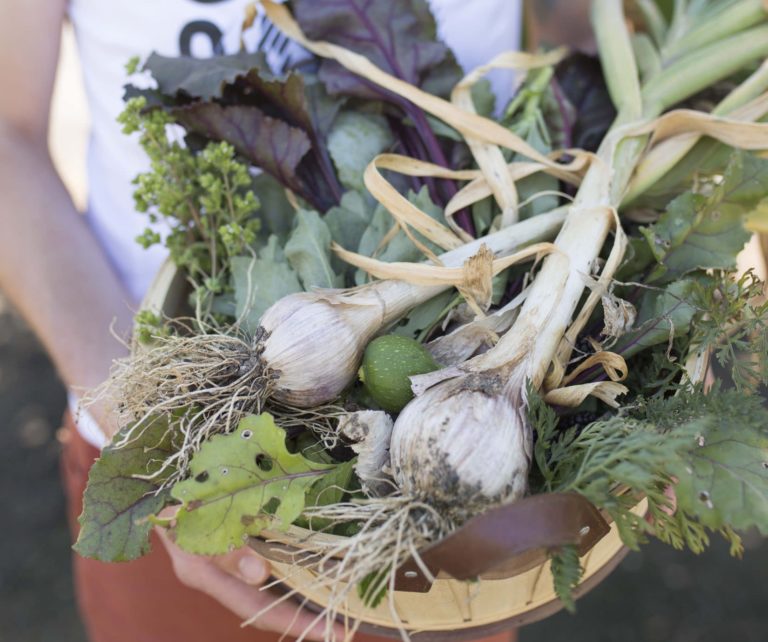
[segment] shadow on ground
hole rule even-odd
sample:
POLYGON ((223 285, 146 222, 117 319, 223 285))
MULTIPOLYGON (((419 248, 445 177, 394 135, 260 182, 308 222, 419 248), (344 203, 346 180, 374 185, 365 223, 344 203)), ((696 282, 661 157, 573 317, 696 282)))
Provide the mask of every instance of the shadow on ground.
MULTIPOLYGON (((71 585, 68 535, 58 473, 58 445, 56 433, 66 397, 48 362, 26 328, 3 307, 0 300, 0 415, 4 429, 0 430, 0 467, 3 489, 0 499, 2 522, 2 545, 0 549, 0 642, 84 642, 85 636, 77 617, 71 585)), ((629 556, 612 576, 579 602, 576 616, 562 613, 522 630, 521 642, 764 642, 768 637, 768 582, 764 579, 768 563, 768 541, 751 534, 746 537, 747 552, 743 561, 730 559, 726 546, 718 542, 702 557, 673 551, 657 544, 629 556)))

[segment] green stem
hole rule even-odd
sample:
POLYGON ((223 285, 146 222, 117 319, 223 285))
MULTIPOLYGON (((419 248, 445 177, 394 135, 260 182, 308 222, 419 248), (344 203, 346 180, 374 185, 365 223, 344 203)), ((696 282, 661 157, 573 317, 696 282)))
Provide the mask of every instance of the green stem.
POLYGON ((692 95, 731 75, 756 60, 768 56, 768 25, 762 25, 717 42, 684 56, 664 70, 660 75, 648 82, 642 91, 645 115, 651 117, 678 103, 692 95))
POLYGON ((673 13, 668 30, 667 29, 666 40, 668 42, 673 42, 681 38, 685 32, 687 24, 687 0, 674 0, 674 4, 673 13))
POLYGON ((634 53, 642 81, 646 83, 651 79, 662 73, 662 66, 658 51, 650 37, 645 34, 641 33, 633 35, 632 44, 634 53))
POLYGON ((604 76, 611 98, 619 113, 623 113, 629 122, 642 115, 642 102, 639 77, 633 50, 624 15, 621 0, 598 0, 592 3, 592 21, 604 76))
POLYGON ((726 115, 756 98, 768 90, 768 61, 764 61, 759 68, 744 81, 734 89, 713 109, 712 113, 716 115, 726 115))
POLYGON ((662 50, 662 59, 667 62, 733 35, 758 24, 768 17, 764 8, 762 0, 742 0, 734 4, 729 4, 721 9, 716 11, 686 34, 674 40, 670 40, 662 50))
MULTIPOLYGON (((631 204, 640 196, 656 184, 662 177, 666 177, 694 149, 699 153, 700 147, 696 145, 702 137, 691 137, 685 144, 681 144, 675 147, 674 151, 665 154, 661 162, 644 162, 639 168, 622 203, 623 207, 631 204)), ((768 62, 764 62, 754 73, 725 97, 712 111, 713 115, 726 116, 768 90, 768 62)), ((710 138, 709 143, 716 144, 710 138)))
POLYGON ((661 47, 665 40, 667 32, 668 26, 665 19, 654 0, 635 0, 635 4, 642 14, 650 35, 657 47, 661 47))

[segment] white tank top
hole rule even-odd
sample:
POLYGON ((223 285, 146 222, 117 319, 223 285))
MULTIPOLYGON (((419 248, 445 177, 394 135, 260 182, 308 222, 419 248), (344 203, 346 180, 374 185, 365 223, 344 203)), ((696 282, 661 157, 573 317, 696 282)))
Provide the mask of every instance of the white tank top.
MULTIPOLYGON (((119 276, 137 301, 141 299, 166 253, 159 246, 146 251, 134 241, 147 225, 147 216, 134 211, 132 178, 147 168, 147 161, 134 138, 125 137, 115 119, 123 108, 123 87, 128 81, 124 66, 129 59, 137 55, 144 59, 153 51, 168 56, 188 55, 198 57, 235 53, 239 50, 242 23, 249 0, 70 0, 69 14, 76 33, 92 124, 88 158, 89 195, 87 220, 110 258, 119 276)), ((440 37, 454 52, 461 66, 467 70, 482 64, 498 53, 519 48, 521 29, 521 0, 430 0, 440 37)), ((288 58, 303 55, 297 46, 287 43, 272 25, 264 20, 259 20, 247 33, 246 44, 251 51, 258 47, 265 51, 271 65, 279 69, 288 58)), ((490 79, 500 102, 506 100, 512 92, 513 78, 509 74, 494 72, 490 79)), ((98 440, 89 431, 88 440, 94 443, 98 440)))

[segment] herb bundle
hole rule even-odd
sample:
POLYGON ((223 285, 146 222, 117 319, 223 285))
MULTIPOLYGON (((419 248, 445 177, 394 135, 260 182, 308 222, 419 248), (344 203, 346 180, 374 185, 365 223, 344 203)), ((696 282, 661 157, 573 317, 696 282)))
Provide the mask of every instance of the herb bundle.
MULTIPOLYGON (((762 395, 768 382, 768 307, 755 274, 736 275, 736 256, 751 235, 743 223, 764 218, 768 176, 768 126, 759 123, 768 113, 768 15, 759 1, 679 2, 669 20, 650 2, 640 3, 631 34, 619 1, 594 2, 593 18, 603 74, 584 56, 508 54, 494 64, 531 70, 509 105, 494 111, 488 85, 472 74, 463 81, 450 51, 436 40, 434 22, 422 1, 396 1, 398 20, 383 3, 363 14, 355 2, 293 1, 292 11, 265 1, 268 17, 315 55, 299 69, 275 76, 259 53, 204 60, 151 57, 141 68, 155 79, 155 89, 128 88, 125 133, 137 133, 153 167, 137 179, 136 202, 154 225, 138 240, 145 245, 164 243, 188 284, 188 297, 169 319, 146 310, 138 316, 134 356, 116 365, 109 392, 119 399, 122 428, 92 471, 77 550, 102 560, 127 560, 144 553, 152 524, 169 528, 186 551, 219 554, 259 536, 318 531, 336 536, 314 543, 316 582, 333 593, 326 611, 333 618, 356 586, 371 607, 386 597, 398 566, 483 511, 535 494, 578 492, 614 522, 623 542, 634 549, 652 535, 678 548, 705 549, 711 531, 724 535, 740 555, 739 530, 754 527, 768 535, 768 415, 762 395), (715 108, 699 110, 703 95, 715 95, 715 108), (178 510, 170 520, 156 517, 169 504, 178 510), (642 499, 648 502, 648 520, 635 510, 642 499)), ((575 547, 550 551, 556 592, 568 606, 582 575, 575 547)))

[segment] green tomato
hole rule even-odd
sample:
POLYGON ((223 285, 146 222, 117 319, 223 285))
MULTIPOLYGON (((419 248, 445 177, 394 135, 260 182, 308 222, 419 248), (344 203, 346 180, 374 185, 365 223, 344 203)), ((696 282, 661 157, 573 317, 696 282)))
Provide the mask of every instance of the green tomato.
POLYGON ((410 338, 394 335, 386 335, 377 338, 368 344, 364 354, 359 376, 369 394, 381 408, 391 412, 399 412, 413 397, 409 377, 434 371, 440 367, 423 345, 410 338))

